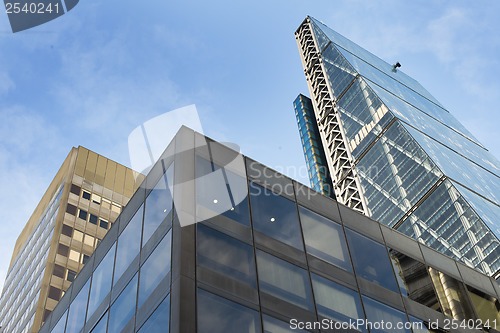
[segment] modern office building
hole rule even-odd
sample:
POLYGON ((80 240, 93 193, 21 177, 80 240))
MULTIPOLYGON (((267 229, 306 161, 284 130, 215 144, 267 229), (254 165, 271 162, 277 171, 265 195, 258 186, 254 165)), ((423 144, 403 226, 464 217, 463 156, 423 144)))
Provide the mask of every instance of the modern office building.
POLYGON ((121 211, 137 188, 136 178, 140 182, 144 177, 128 168, 82 147, 78 147, 71 150, 20 235, 16 242, 0 301, 0 333, 38 332, 42 324, 84 266, 121 211))
POLYGON ((319 131, 314 113, 312 102, 309 98, 301 94, 299 94, 293 103, 299 131, 309 176, 311 185, 314 190, 329 196, 333 196, 334 194, 324 151, 319 131))
POLYGON ((500 163, 441 104, 416 81, 401 71, 398 63, 393 66, 385 62, 311 17, 307 17, 295 33, 312 101, 316 122, 318 126, 337 200, 342 203, 443 253, 498 279, 500 273, 500 163))
POLYGON ((178 133, 148 175, 41 329, 39 333, 90 332, 193 333, 320 332, 338 331, 343 332, 465 332, 464 326, 474 327, 487 324, 492 332, 500 317, 500 289, 497 281, 343 205, 185 127, 178 133))

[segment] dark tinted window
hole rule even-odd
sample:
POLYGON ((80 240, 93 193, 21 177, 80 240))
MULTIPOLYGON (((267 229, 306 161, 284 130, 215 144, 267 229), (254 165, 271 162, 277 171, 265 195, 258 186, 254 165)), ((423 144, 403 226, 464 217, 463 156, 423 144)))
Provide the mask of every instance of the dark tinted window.
POLYGON ((299 249, 303 250, 303 246, 296 206, 294 202, 282 196, 275 194, 269 190, 250 182, 249 184, 251 203, 253 225, 255 230, 259 231, 271 237, 281 241, 299 249))
POLYGON ((341 225, 317 214, 303 207, 299 207, 300 216, 307 252, 319 258, 344 269, 352 272, 352 269, 344 235, 341 225))
POLYGON ((59 244, 58 249, 58 254, 62 255, 63 256, 67 257, 69 253, 69 247, 65 245, 61 244, 59 244))
POLYGON ((58 276, 56 277, 64 278, 65 276, 65 268, 57 264, 55 264, 53 270, 53 275, 58 276))
POLYGON ((63 224, 62 230, 62 234, 66 235, 67 236, 72 237, 73 233, 73 228, 67 225, 63 224))
POLYGON ((78 217, 81 219, 86 220, 87 218, 88 213, 85 211, 80 209, 78 217))
POLYGON ((398 325, 401 327, 407 323, 406 315, 402 312, 389 306, 365 296, 362 296, 363 302, 365 309, 368 322, 375 324, 386 323, 385 325, 374 325, 370 327, 370 332, 375 333, 392 333, 396 332, 407 333, 411 333, 410 329, 406 329, 402 328, 398 329, 398 325), (391 328, 388 328, 390 324, 391 328))
POLYGON ((309 276, 306 270, 290 263, 273 256, 263 251, 257 250, 257 263, 260 291, 281 299, 310 311, 314 311, 310 281, 309 276))
POLYGON ((71 281, 69 282, 73 282, 77 274, 76 272, 68 269, 67 276, 66 275, 66 280, 71 281))
POLYGON ((358 233, 346 228, 346 233, 354 267, 357 274, 365 279, 395 292, 399 292, 395 277, 393 272, 392 265, 389 259, 385 246, 370 239, 358 233))
POLYGON ((109 224, 108 222, 101 219, 99 223, 99 225, 101 228, 108 229, 109 224))
POLYGON ((220 232, 214 230, 201 224, 198 224, 197 247, 197 263, 201 266, 255 287, 256 287, 255 266, 253 251, 253 247, 220 232))
POLYGON ((50 298, 58 301, 60 299, 62 292, 60 289, 53 286, 50 286, 49 288, 48 297, 50 298))
POLYGON ((77 207, 73 205, 68 203, 67 205, 66 212, 72 215, 76 215, 77 211, 77 207))
MULTIPOLYGON (((312 279, 315 298, 318 314, 341 323, 355 322, 359 319, 363 319, 364 317, 360 299, 358 292, 345 287, 321 277, 314 274, 312 274, 312 279)), ((362 331, 367 331, 363 329, 359 329, 362 331)))
POLYGON ((247 179, 243 177, 203 158, 196 156, 196 185, 197 215, 200 220, 208 219, 215 216, 222 216, 236 222, 249 226, 250 224, 248 201, 247 179))
POLYGON ((73 184, 71 184, 70 192, 79 196, 80 195, 81 187, 77 185, 73 184))
POLYGON ((89 221, 91 223, 97 225, 98 217, 96 215, 92 214, 90 214, 89 221))
POLYGON ((203 290, 198 289, 198 296, 197 303, 198 333, 226 333, 230 332, 249 333, 254 333, 261 332, 260 325, 260 317, 258 312, 244 306, 203 290))
POLYGON ((82 198, 87 199, 85 200, 90 200, 91 196, 92 195, 88 192, 84 190, 82 194, 82 198))

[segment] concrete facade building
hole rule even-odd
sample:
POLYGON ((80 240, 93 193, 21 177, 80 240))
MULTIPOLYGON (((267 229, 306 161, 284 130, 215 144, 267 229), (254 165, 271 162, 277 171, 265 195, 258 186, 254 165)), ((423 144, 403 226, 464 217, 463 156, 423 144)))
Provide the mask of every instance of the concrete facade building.
POLYGON ((2 333, 17 332, 37 332, 47 317, 55 307, 92 254, 136 189, 136 179, 141 181, 143 176, 126 167, 82 147, 78 147, 71 150, 17 240, 0 301, 0 324, 2 333))

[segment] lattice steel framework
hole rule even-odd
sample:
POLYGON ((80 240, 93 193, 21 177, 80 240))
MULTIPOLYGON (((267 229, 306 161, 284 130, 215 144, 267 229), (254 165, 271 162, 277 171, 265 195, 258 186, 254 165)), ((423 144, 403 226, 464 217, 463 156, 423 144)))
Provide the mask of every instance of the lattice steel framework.
POLYGON ((340 116, 337 110, 336 103, 325 75, 325 70, 318 47, 313 35, 310 21, 308 17, 298 29, 295 34, 300 53, 314 108, 316 118, 322 141, 326 151, 327 161, 332 179, 336 197, 339 202, 362 213, 367 214, 367 209, 354 165, 354 160, 349 151, 346 145, 347 140, 340 120, 340 116))

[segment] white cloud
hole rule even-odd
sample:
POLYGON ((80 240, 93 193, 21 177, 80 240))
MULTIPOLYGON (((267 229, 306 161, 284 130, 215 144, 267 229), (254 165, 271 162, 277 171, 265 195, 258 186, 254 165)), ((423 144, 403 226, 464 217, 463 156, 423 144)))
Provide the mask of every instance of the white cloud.
POLYGON ((10 90, 15 88, 15 84, 8 74, 4 72, 5 73, 1 73, 0 71, 0 95, 2 95, 8 93, 10 90))
POLYGON ((50 181, 55 174, 60 162, 57 158, 47 159, 47 156, 60 156, 59 152, 64 148, 59 145, 60 140, 54 127, 45 121, 42 116, 20 106, 1 109, 0 114, 5 121, 0 122, 0 181, 3 189, 0 193, 0 208, 2 223, 2 242, 0 242, 0 269, 0 289, 2 288, 14 245, 17 238, 28 220, 50 181))

